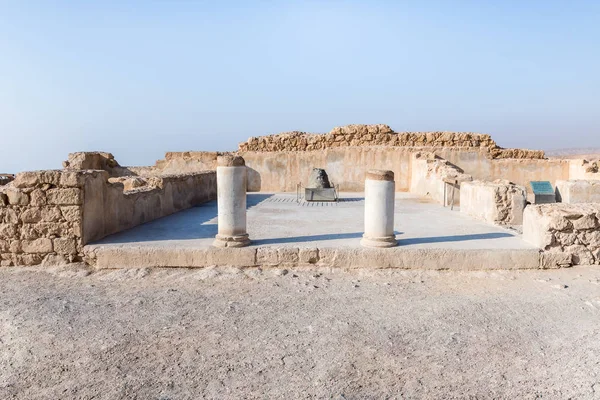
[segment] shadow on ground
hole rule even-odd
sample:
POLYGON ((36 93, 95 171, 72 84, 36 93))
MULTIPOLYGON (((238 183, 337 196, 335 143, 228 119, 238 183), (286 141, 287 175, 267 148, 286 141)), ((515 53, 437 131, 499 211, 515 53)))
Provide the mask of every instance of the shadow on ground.
POLYGON ((446 236, 430 237, 417 238, 399 239, 399 245, 411 245, 432 243, 451 242, 455 242, 475 240, 496 239, 513 237, 513 235, 506 233, 485 233, 481 234, 459 235, 446 236))
MULTIPOLYGON (((122 244, 127 243, 155 241, 186 240, 214 238, 217 233, 218 227, 216 219, 217 217, 217 201, 210 201, 176 213, 109 236, 99 241, 98 243, 122 244)), ((254 207, 265 201, 274 195, 268 194, 249 193, 247 196, 247 209, 254 207)))

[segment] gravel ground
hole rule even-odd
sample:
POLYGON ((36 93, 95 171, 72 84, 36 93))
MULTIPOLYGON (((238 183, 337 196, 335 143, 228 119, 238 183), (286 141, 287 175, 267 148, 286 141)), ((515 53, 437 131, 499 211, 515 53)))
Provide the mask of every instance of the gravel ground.
POLYGON ((477 272, 294 270, 226 269, 180 270, 116 270, 91 273, 83 268, 3 268, 0 272, 0 399, 77 399, 322 398, 344 399, 383 398, 500 398, 587 399, 600 398, 600 268, 584 267, 563 270, 477 272))

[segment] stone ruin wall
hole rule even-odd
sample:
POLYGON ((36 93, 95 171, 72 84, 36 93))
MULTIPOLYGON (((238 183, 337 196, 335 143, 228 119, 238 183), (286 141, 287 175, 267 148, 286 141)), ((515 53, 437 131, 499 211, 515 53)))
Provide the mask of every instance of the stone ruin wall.
POLYGON ((525 208, 523 226, 523 239, 542 249, 542 266, 548 268, 567 267, 573 265, 587 265, 600 264, 600 203, 577 204, 557 203, 553 204, 530 205, 525 208))
POLYGON ((483 149, 491 159, 507 158, 530 159, 541 159, 545 158, 543 150, 505 149, 500 147, 492 140, 490 135, 464 132, 395 132, 387 125, 380 124, 378 125, 350 125, 342 127, 337 127, 327 134, 311 134, 304 132, 291 132, 274 135, 250 138, 247 142, 239 144, 239 152, 309 151, 351 146, 389 146, 412 147, 454 147, 483 149))
POLYGON ((524 187, 512 183, 508 181, 498 180, 493 182, 483 181, 478 181, 464 182, 461 186, 460 197, 461 195, 461 205, 460 212, 477 219, 485 221, 492 224, 510 226, 521 225, 523 221, 523 212, 526 205, 526 191, 524 187))
POLYGON ((430 152, 418 152, 413 154, 411 165, 410 192, 425 197, 430 198, 443 205, 460 205, 460 189, 461 187, 460 182, 465 182, 472 181, 473 177, 447 160, 441 158, 434 153, 430 152), (445 183, 445 179, 452 179, 457 180, 459 184, 454 186, 454 203, 451 202, 452 194, 452 190, 449 184, 445 183))
POLYGON ((298 182, 305 184, 312 167, 325 168, 335 183, 340 184, 340 189, 347 191, 363 191, 364 172, 370 168, 389 169, 395 172, 397 191, 407 191, 411 188, 412 166, 412 155, 418 152, 431 152, 455 165, 475 179, 490 181, 501 179, 506 179, 528 188, 529 180, 547 180, 554 181, 569 179, 569 160, 545 160, 543 151, 501 148, 487 135, 483 134, 450 132, 396 133, 388 125, 351 125, 337 128, 326 134, 312 134, 297 132, 251 138, 246 142, 240 143, 238 153, 246 159, 253 191, 294 191, 298 182))
POLYGON ((23 172, 17 175, 15 180, 0 188, 0 266, 33 265, 44 263, 53 265, 82 260, 83 255, 82 226, 83 188, 85 173, 75 172, 49 171, 23 172))
POLYGON ((149 169, 121 167, 109 152, 71 153, 62 170, 29 171, 17 174, 15 179, 0 186, 0 266, 27 265, 58 265, 66 263, 84 261, 93 264, 94 254, 84 253, 83 246, 103 237, 208 201, 216 199, 216 173, 212 171, 178 174, 160 174, 156 171, 146 176, 137 174, 149 169))
MULTIPOLYGON (((313 167, 324 168, 335 183, 344 191, 363 191, 365 171, 372 168, 389 169, 395 171, 397 191, 409 191, 411 184, 412 155, 417 152, 431 152, 457 166, 475 179, 490 181, 507 179, 529 189, 528 182, 532 180, 550 180, 553 184, 558 180, 568 180, 573 167, 573 161, 556 159, 545 159, 543 151, 499 148, 489 135, 470 133, 438 132, 420 133, 396 133, 388 125, 350 125, 333 129, 329 134, 310 134, 302 132, 295 132, 252 138, 240 144, 237 153, 245 158, 248 169, 250 191, 275 192, 294 192, 298 183, 305 185, 313 167)), ((195 172, 215 169, 218 152, 189 151, 185 152, 169 152, 152 167, 139 167, 130 169, 148 175, 195 172)))

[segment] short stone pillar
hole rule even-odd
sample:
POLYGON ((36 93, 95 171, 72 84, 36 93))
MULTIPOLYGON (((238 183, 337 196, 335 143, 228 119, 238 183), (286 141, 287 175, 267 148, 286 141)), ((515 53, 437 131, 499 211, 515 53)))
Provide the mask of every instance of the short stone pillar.
POLYGON ((244 247, 250 244, 249 236, 246 231, 246 190, 247 172, 244 159, 239 156, 226 155, 217 157, 217 197, 218 219, 218 233, 212 245, 216 247, 244 247))
POLYGON ((365 214, 364 216, 365 222, 364 234, 360 244, 367 247, 392 247, 397 245, 394 230, 395 186, 393 171, 383 170, 369 170, 366 175, 365 186, 365 214))

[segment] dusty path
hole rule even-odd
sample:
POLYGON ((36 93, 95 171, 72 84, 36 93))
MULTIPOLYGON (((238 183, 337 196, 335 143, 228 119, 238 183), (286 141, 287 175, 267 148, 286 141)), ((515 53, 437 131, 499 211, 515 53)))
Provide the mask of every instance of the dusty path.
POLYGON ((4 268, 0 272, 0 399, 72 399, 315 398, 351 399, 374 398, 509 398, 580 399, 600 398, 600 267, 552 271, 474 272, 365 271, 359 272, 256 270, 118 270, 89 274, 84 270, 52 270, 4 268))

